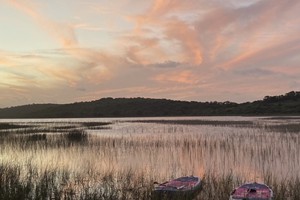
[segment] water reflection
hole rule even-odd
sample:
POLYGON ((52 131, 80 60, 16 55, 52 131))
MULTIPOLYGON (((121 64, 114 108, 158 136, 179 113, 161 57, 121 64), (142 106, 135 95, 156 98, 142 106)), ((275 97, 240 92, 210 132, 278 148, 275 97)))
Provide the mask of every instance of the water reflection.
POLYGON ((109 171, 116 173, 132 170, 136 173, 141 173, 150 179, 163 180, 167 178, 188 175, 197 175, 212 174, 221 176, 231 173, 235 176, 250 181, 262 181, 265 176, 270 174, 278 180, 295 177, 300 177, 300 160, 299 119, 274 119, 247 117, 200 117, 196 118, 184 118, 102 119, 69 119, 17 120, 1 120, 2 123, 11 123, 29 125, 28 128, 1 130, 0 137, 0 162, 24 166, 24 172, 28 162, 42 170, 51 168, 65 170, 81 174, 104 174, 109 171), (73 130, 82 131, 87 134, 87 141, 83 143, 80 133, 76 136, 78 142, 71 141, 64 135, 73 130), (82 122, 112 122, 103 126, 107 128, 83 126, 82 122), (35 140, 28 140, 29 134, 47 134, 46 140, 35 137, 35 140), (174 120, 200 120, 202 123, 174 123, 174 120), (286 128, 288 124, 293 124, 293 131, 289 132, 286 128), (235 121, 236 123, 224 124, 224 121, 235 121), (247 123, 239 123, 243 121, 250 122, 251 126, 247 123), (171 124, 165 120, 172 120, 171 124))

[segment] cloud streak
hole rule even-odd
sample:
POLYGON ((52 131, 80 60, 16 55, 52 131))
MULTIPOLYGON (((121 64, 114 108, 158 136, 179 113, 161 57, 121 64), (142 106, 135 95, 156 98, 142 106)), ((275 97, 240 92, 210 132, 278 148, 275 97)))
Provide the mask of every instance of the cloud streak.
MULTIPOLYGON (((265 95, 275 95, 287 92, 291 90, 299 90, 298 86, 300 74, 299 68, 300 38, 299 16, 300 2, 293 0, 257 0, 249 2, 234 0, 221 1, 217 0, 192 0, 188 1, 176 0, 155 0, 138 2, 131 0, 122 1, 98 2, 89 3, 79 0, 72 1, 69 8, 62 8, 66 13, 72 9, 71 16, 58 20, 53 18, 59 11, 46 9, 53 2, 43 0, 39 1, 31 0, 5 0, 10 6, 31 19, 42 30, 49 35, 57 45, 57 49, 37 50, 33 52, 13 52, 3 49, 0 53, 0 77, 2 81, 1 90, 6 91, 13 87, 18 95, 20 91, 30 91, 30 96, 38 96, 43 88, 61 95, 61 102, 70 102, 74 99, 95 99, 105 96, 140 96, 182 99, 189 100, 226 100, 242 102, 261 98, 265 95), (274 88, 274 84, 279 82, 282 86, 274 88)), ((43 93, 38 99, 45 101, 51 98, 43 93)))
MULTIPOLYGON (((52 79, 55 78, 50 82, 61 81, 65 81, 72 85, 78 85, 81 81, 100 82, 110 77, 107 66, 114 62, 112 57, 108 59, 104 52, 102 52, 96 49, 86 48, 80 47, 75 32, 74 25, 70 23, 62 23, 52 20, 44 15, 39 9, 41 9, 37 4, 29 0, 24 1, 16 0, 7 0, 11 5, 30 17, 43 29, 53 37, 61 46, 61 51, 57 53, 66 57, 63 61, 64 63, 49 60, 49 57, 43 60, 39 60, 35 65, 35 70, 52 79)), ((25 59, 23 63, 27 63, 25 59)))

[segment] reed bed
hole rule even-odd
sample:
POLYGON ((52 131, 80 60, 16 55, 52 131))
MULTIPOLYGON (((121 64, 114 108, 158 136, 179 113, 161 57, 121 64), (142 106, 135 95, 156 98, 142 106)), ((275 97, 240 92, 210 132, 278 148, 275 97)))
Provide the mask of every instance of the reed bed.
MULTIPOLYGON (((156 200, 157 198, 153 193, 153 180, 144 178, 148 176, 144 174, 137 174, 130 171, 119 173, 115 171, 110 171, 103 174, 74 174, 68 171, 54 170, 49 170, 41 171, 29 165, 29 169, 25 175, 22 175, 23 167, 1 164, 0 167, 0 200, 19 199, 81 199, 114 200, 118 199, 127 200, 135 199, 156 200)), ((225 176, 216 176, 209 174, 204 174, 202 181, 202 189, 194 199, 201 200, 228 200, 229 195, 233 188, 246 181, 235 177, 232 173, 225 176)), ((286 180, 282 181, 270 180, 270 177, 266 177, 265 182, 272 186, 275 195, 273 200, 298 200, 300 196, 299 188, 300 184, 299 179, 286 180)))
POLYGON ((64 199, 101 199, 106 200, 125 199, 123 200, 132 199, 147 199, 151 198, 152 187, 145 180, 143 176, 134 174, 130 172, 122 174, 116 174, 108 171, 106 174, 87 174, 83 175, 73 174, 69 171, 53 170, 49 170, 41 171, 29 165, 29 169, 25 175, 23 173, 23 166, 14 166, 2 164, 0 167, 0 199, 6 200, 13 199, 55 199, 59 200, 64 199))
POLYGON ((297 119, 288 122, 283 119, 279 122, 272 120, 253 118, 253 121, 236 120, 230 124, 227 120, 220 121, 199 120, 193 121, 171 120, 155 121, 151 120, 133 121, 124 120, 119 121, 61 122, 17 122, 11 123, 22 127, 11 129, 1 129, 0 134, 0 199, 153 199, 152 190, 154 181, 162 182, 176 177, 188 175, 196 175, 203 178, 203 188, 196 199, 228 199, 231 190, 242 183, 253 181, 264 182, 271 186, 275 194, 275 199, 285 199, 290 200, 299 199, 300 178, 300 136, 297 130, 297 119), (293 126, 295 131, 283 128, 287 126, 293 126))
POLYGON ((12 123, 0 123, 0 130, 14 129, 23 128, 24 128, 28 127, 29 129, 29 127, 25 125, 21 125, 12 123))
POLYGON ((130 122, 143 123, 155 123, 166 124, 170 124, 193 125, 203 125, 220 126, 251 126, 251 127, 255 125, 256 124, 252 121, 242 120, 236 120, 232 121, 226 120, 136 120, 130 122))

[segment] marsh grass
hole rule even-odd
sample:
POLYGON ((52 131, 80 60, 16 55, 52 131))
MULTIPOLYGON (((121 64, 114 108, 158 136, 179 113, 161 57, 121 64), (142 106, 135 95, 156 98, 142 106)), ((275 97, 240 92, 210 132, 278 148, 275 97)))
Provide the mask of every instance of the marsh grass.
POLYGON ((106 126, 113 124, 110 122, 85 122, 81 123, 82 125, 82 126, 95 129, 104 129, 109 128, 106 126))
POLYGON ((23 134, 42 133, 49 132, 55 133, 68 132, 75 129, 85 130, 89 129, 93 130, 104 129, 110 129, 109 125, 113 123, 109 122, 24 122, 6 123, 2 122, 1 124, 0 122, 0 133, 4 133, 4 132, 8 133, 23 134))
POLYGON ((71 142, 81 143, 82 144, 86 142, 87 142, 88 138, 88 134, 85 131, 81 130, 72 130, 65 134, 64 135, 67 140, 71 142))
POLYGON ((30 126, 24 125, 15 124, 11 123, 0 123, 0 130, 14 129, 23 128, 30 128, 30 126))
MULTIPOLYGON (((39 170, 31 166, 27 166, 29 169, 24 178, 22 175, 22 167, 0 164, 0 200, 21 199, 83 199, 114 200, 119 199, 123 200, 140 199, 150 200, 169 199, 168 196, 156 196, 153 192, 153 180, 144 178, 148 176, 144 174, 136 174, 129 170, 129 171, 116 174, 116 171, 110 171, 105 174, 81 175, 72 174, 71 172, 58 170, 48 170, 40 172, 39 170)), ((193 199, 200 200, 228 200, 231 190, 246 181, 236 177, 232 174, 228 174, 223 176, 218 176, 210 174, 204 174, 202 181, 202 189, 198 191, 197 196, 193 199)), ((299 190, 300 184, 299 179, 280 181, 274 180, 269 177, 264 181, 268 184, 271 185, 275 195, 273 200, 299 200, 299 190)), ((177 198, 173 195, 171 199, 191 199, 180 196, 177 198)))
POLYGON ((2 129, 0 133, 0 199, 130 199, 156 199, 152 193, 154 181, 161 182, 180 176, 189 175, 199 175, 203 180, 203 189, 195 199, 208 200, 228 200, 231 190, 243 183, 253 181, 264 182, 271 186, 275 194, 275 200, 299 200, 300 192, 300 138, 299 133, 284 128, 288 126, 298 126, 295 122, 289 123, 259 122, 255 120, 251 122, 239 120, 234 121, 202 120, 174 120, 146 120, 130 122, 125 121, 114 124, 110 122, 35 122, 19 122, 15 124, 26 127, 11 129, 2 129))
POLYGON ((57 170, 46 170, 41 172, 36 168, 29 165, 29 169, 23 178, 22 175, 22 166, 15 166, 4 164, 0 164, 0 200, 21 199, 55 199, 59 200, 64 199, 96 199, 111 200, 122 199, 126 200, 133 199, 151 199, 152 188, 152 184, 146 183, 144 177, 130 172, 116 175, 111 172, 104 174, 95 176, 85 175, 74 175, 69 172, 56 169, 57 170))
POLYGON ((264 128, 268 131, 273 132, 300 133, 300 124, 299 117, 275 117, 273 118, 265 118, 272 121, 279 120, 279 123, 261 124, 256 121, 240 120, 235 120, 231 121, 225 120, 137 120, 131 122, 140 123, 150 123, 165 124, 196 125, 222 126, 242 127, 251 128, 264 128), (289 123, 286 122, 291 120, 295 120, 298 122, 293 122, 293 121, 289 123))
POLYGON ((269 129, 269 131, 285 133, 300 133, 300 123, 291 123, 289 124, 270 125, 265 128, 269 129))
POLYGON ((26 137, 28 141, 36 142, 39 141, 46 141, 47 139, 47 134, 43 133, 45 134, 32 134, 27 137, 26 137))
POLYGON ((246 127, 252 127, 256 124, 252 121, 242 121, 234 120, 236 121, 218 120, 136 120, 130 122, 143 123, 153 123, 168 124, 193 125, 201 125, 220 126, 236 126, 241 127, 239 126, 246 127))
POLYGON ((198 195, 195 199, 200 200, 207 200, 211 199, 216 200, 228 200, 229 198, 230 193, 232 192, 233 188, 243 183, 243 181, 237 177, 234 177, 234 175, 230 173, 227 174, 222 176, 220 176, 209 174, 204 174, 202 181, 202 188, 198 195))

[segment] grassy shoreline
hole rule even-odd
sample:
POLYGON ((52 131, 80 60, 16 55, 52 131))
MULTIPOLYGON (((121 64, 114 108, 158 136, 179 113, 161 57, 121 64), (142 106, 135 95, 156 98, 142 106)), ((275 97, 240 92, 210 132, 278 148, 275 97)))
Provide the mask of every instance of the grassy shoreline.
MULTIPOLYGON (((92 199, 115 200, 119 199, 124 200, 136 199, 153 200, 156 198, 152 193, 153 189, 153 180, 149 179, 145 179, 146 175, 142 174, 136 174, 132 171, 117 173, 111 171, 105 174, 91 175, 81 175, 59 170, 46 170, 41 172, 29 164, 26 166, 28 169, 25 174, 21 166, 12 166, 8 164, 0 164, 0 200, 26 199, 30 200, 39 199, 80 199, 85 200, 92 199)), ((211 174, 205 174, 202 178, 202 189, 195 199, 208 200, 228 200, 231 191, 237 186, 245 182, 245 181, 230 174, 219 176, 211 174)), ((278 181, 274 177, 266 176, 264 182, 270 186, 273 190, 275 195, 274 200, 300 200, 300 182, 299 178, 278 181)))

